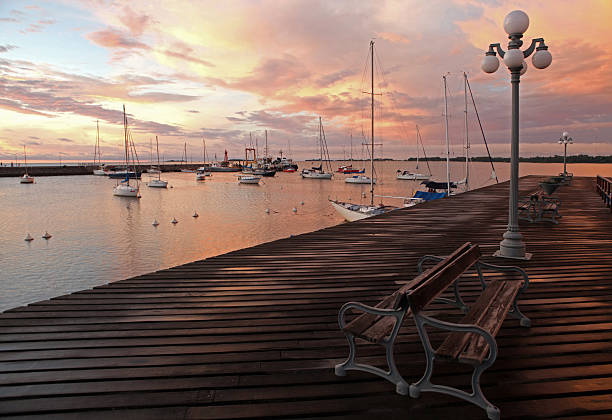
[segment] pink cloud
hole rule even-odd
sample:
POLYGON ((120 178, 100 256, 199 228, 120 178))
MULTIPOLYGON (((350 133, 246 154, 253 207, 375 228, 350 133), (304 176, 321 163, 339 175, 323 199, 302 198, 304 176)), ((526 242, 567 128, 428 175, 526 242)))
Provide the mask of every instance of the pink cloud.
POLYGON ((109 48, 137 49, 150 50, 149 46, 117 30, 111 29, 104 30, 88 33, 87 38, 98 45, 109 48))

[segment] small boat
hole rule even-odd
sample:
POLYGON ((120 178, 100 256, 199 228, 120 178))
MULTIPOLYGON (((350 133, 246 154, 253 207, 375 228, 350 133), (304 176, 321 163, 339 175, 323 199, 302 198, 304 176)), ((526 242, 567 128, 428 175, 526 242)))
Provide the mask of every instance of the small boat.
POLYGON ((408 171, 404 171, 398 170, 397 172, 396 179, 401 180, 429 180, 430 176, 425 174, 415 173, 408 171))
MULTIPOLYGON (((396 179, 401 180, 430 180, 431 175, 421 174, 423 173, 417 173, 406 170, 403 171, 398 169, 396 175, 396 179)), ((428 157, 425 155, 425 151, 418 125, 416 125, 416 147, 417 151, 416 166, 416 170, 420 169, 419 168, 419 140, 423 149, 425 160, 428 157)), ((431 174, 431 170, 429 167, 429 162, 427 159, 426 162, 431 174)))
POLYGON ((261 177, 260 176, 252 175, 243 175, 238 177, 239 183, 244 184, 258 184, 261 179, 261 177))
POLYGON ((347 174, 358 173, 356 174, 365 173, 365 168, 363 168, 360 170, 356 168, 353 168, 352 165, 343 165, 345 166, 340 166, 337 172, 347 174))
MULTIPOLYGON (((168 182, 164 180, 161 180, 161 170, 157 170, 158 177, 157 179, 153 179, 148 182, 148 186, 150 187, 159 188, 167 188, 168 182)), ((160 167, 159 164, 159 149, 158 138, 156 135, 156 148, 157 154, 158 168, 160 167)))
POLYGON ((124 118, 124 137, 125 159, 125 168, 124 172, 125 176, 125 179, 117 184, 113 189, 113 195, 117 196, 128 197, 132 197, 139 198, 139 188, 138 181, 136 181, 136 185, 130 185, 130 179, 128 167, 129 165, 129 145, 128 134, 127 119, 124 104, 123 108, 124 118))
POLYGON ((346 178, 345 177, 345 182, 347 183, 360 184, 372 184, 372 183, 376 184, 376 179, 372 180, 369 176, 361 175, 353 175, 352 177, 346 178))
POLYGON ((319 139, 320 160, 321 164, 317 167, 313 167, 310 169, 303 169, 301 173, 302 178, 313 179, 331 179, 333 175, 331 171, 331 167, 328 159, 324 159, 324 156, 329 156, 327 149, 326 139, 323 128, 322 123, 321 117, 319 117, 319 139), (323 164, 324 160, 328 166, 329 172, 326 172, 323 168, 323 164))
POLYGON ((282 170, 283 172, 292 173, 296 172, 296 169, 292 167, 287 167, 282 170))
POLYGON ((24 144, 24 161, 25 173, 20 179, 20 183, 23 184, 30 184, 34 183, 34 177, 28 175, 27 168, 27 160, 26 147, 24 144))

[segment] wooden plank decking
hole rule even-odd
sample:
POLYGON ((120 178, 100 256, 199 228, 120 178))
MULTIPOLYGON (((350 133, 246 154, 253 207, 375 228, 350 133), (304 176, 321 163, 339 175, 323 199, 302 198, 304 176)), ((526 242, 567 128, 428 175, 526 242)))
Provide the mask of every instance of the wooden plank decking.
MULTIPOLYGON (((0 415, 8 418, 91 419, 147 419, 292 417, 403 418, 487 418, 483 410, 454 398, 425 393, 417 400, 395 394, 393 385, 373 375, 350 371, 343 379, 333 375, 333 366, 347 357, 347 342, 337 326, 337 310, 350 299, 374 304, 416 274, 416 259, 425 254, 446 254, 467 240, 480 244, 487 256, 496 250, 507 221, 507 183, 362 221, 281 240, 21 307, 0 314, 0 415)), ((520 223, 533 260, 518 263, 528 271, 532 283, 520 306, 533 322, 532 329, 519 328, 517 320, 507 320, 498 335, 499 351, 498 361, 483 376, 483 391, 501 410, 502 418, 610 418, 612 414, 612 215, 594 190, 594 178, 575 178, 572 184, 558 190, 562 203, 560 225, 520 223)), ((401 373, 410 382, 420 378, 424 369, 424 355, 412 324, 405 322, 395 354, 401 373)), ((468 384, 467 370, 443 364, 433 377, 439 383, 468 384)), ((358 349, 358 358, 381 364, 384 360, 382 347, 363 343, 358 349)), ((526 177, 519 183, 523 194, 536 188, 539 177, 526 177)), ((476 284, 469 283, 464 289, 469 300, 477 294, 476 284)), ((488 257, 484 261, 511 264, 517 263, 488 257)))

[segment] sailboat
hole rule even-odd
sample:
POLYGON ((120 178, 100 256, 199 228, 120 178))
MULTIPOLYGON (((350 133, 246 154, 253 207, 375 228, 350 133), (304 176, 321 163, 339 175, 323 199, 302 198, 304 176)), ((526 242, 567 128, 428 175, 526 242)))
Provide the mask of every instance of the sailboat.
MULTIPOLYGON (((401 180, 429 180, 431 174, 431 170, 429 171, 429 175, 405 170, 404 171, 398 170, 397 171, 396 179, 401 180)), ((424 151, 424 147, 422 141, 418 125, 416 125, 416 147, 417 151, 416 168, 415 170, 418 171, 419 167, 419 140, 424 151)), ((427 160, 426 160, 428 167, 430 166, 427 160)))
POLYGON ((310 169, 303 169, 301 173, 302 178, 317 179, 331 179, 333 175, 331 172, 331 169, 329 162, 329 154, 327 148, 325 136, 323 128, 322 123, 321 117, 319 117, 319 141, 320 161, 320 165, 317 167, 313 167, 310 169), (324 159, 327 164, 328 169, 330 172, 326 172, 323 168, 324 159))
POLYGON ((203 142, 203 162, 204 166, 198 168, 196 172, 196 180, 200 181, 204 181, 205 180, 207 176, 212 176, 212 172, 210 170, 210 166, 206 166, 207 159, 206 158, 206 145, 204 137, 202 140, 203 142))
POLYGON ((104 176, 108 175, 106 171, 103 169, 103 165, 101 163, 100 143, 99 140, 99 122, 97 119, 96 123, 97 127, 97 133, 95 146, 94 151, 94 163, 93 161, 94 166, 93 175, 104 176), (96 164, 96 158, 98 163, 96 164))
MULTIPOLYGON (((370 205, 356 204, 334 200, 330 200, 331 204, 338 213, 348 221, 354 221, 385 213, 395 209, 397 207, 381 205, 374 205, 374 189, 375 181, 373 177, 369 178, 370 187, 370 205)), ((371 71, 371 149, 370 154, 371 170, 372 176, 374 173, 374 86, 374 41, 370 40, 371 71)))
POLYGON ((30 184, 34 183, 34 177, 30 176, 27 171, 27 160, 26 147, 24 144, 24 161, 25 171, 24 175, 20 178, 20 183, 25 184, 30 184))
POLYGON ((337 172, 343 173, 346 174, 350 174, 354 173, 361 174, 365 173, 365 168, 360 169, 354 168, 353 167, 353 148, 352 137, 352 133, 351 131, 350 138, 350 162, 348 165, 344 165, 339 167, 337 172))
POLYGON ((130 185, 129 166, 129 155, 128 132, 128 127, 126 113, 125 109, 125 105, 123 105, 124 121, 124 137, 125 159, 125 179, 117 184, 113 189, 113 195, 117 196, 132 197, 139 198, 139 187, 138 180, 134 181, 136 185, 130 185))
POLYGON ((159 149, 158 138, 156 135, 156 145, 157 159, 158 177, 159 178, 150 180, 148 184, 149 187, 163 188, 167 188, 167 186, 168 182, 164 180, 161 180, 161 170, 159 158, 159 149))

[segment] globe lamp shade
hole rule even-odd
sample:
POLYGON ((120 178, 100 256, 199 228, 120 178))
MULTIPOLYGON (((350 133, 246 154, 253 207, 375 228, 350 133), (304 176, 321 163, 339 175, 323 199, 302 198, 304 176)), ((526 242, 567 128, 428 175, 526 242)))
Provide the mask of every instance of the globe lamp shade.
POLYGON ((533 66, 539 69, 543 69, 547 67, 551 64, 552 60, 552 56, 550 52, 547 50, 539 50, 533 55, 532 60, 533 66))
POLYGON ((527 69, 527 63, 523 60, 522 64, 522 68, 520 72, 520 75, 524 75, 526 73, 527 69))
POLYGON ((507 34, 523 34, 528 29, 529 25, 529 19, 528 15, 524 12, 520 10, 516 10, 511 12, 505 17, 503 25, 505 30, 507 34))
POLYGON ((486 55, 483 60, 481 66, 481 68, 484 72, 489 73, 493 73, 498 69, 499 65, 499 61, 496 55, 486 55))
POLYGON ((505 65, 509 68, 514 68, 521 67, 524 60, 524 56, 523 52, 519 49, 509 49, 505 54, 503 59, 505 65))

